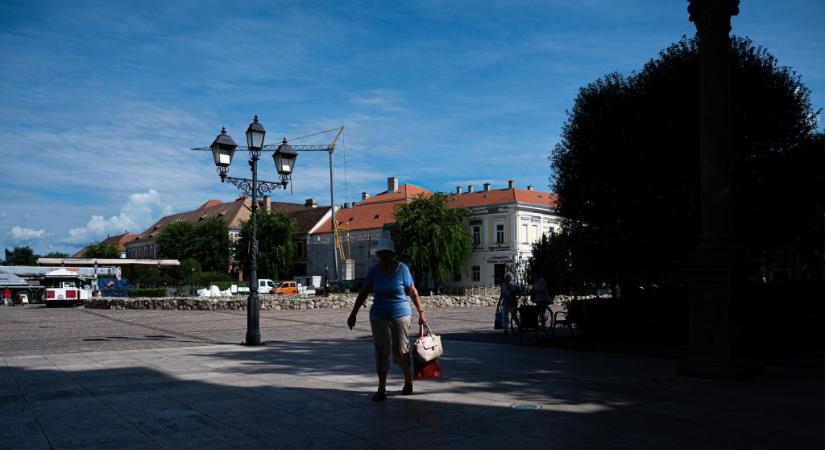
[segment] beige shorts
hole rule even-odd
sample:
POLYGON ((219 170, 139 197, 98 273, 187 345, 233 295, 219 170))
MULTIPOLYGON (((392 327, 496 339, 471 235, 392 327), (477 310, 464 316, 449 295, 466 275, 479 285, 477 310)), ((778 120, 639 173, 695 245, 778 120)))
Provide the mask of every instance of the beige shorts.
POLYGON ((376 366, 379 371, 387 371, 389 367, 389 363, 391 355, 395 364, 404 365, 409 363, 409 330, 412 316, 408 315, 389 319, 385 319, 374 317, 370 318, 371 327, 374 340, 376 366))

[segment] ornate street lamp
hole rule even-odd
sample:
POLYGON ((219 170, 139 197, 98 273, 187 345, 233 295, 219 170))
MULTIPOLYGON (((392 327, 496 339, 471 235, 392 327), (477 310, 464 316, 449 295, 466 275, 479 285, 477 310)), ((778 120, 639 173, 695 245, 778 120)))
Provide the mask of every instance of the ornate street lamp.
POLYGON ((218 169, 220 175, 223 181, 225 179, 228 168, 231 163, 235 150, 237 146, 233 139, 226 133, 225 127, 223 127, 220 134, 218 135, 210 146, 215 164, 218 169))
MULTIPOLYGON (((285 137, 279 145, 263 145, 266 132, 256 115, 246 131, 247 147, 238 147, 224 128, 209 147, 191 148, 197 151, 211 151, 222 182, 228 181, 252 199, 251 214, 251 231, 249 251, 249 295, 248 300, 246 345, 257 345, 261 343, 259 324, 259 307, 257 269, 257 198, 275 189, 285 189, 291 179, 299 151, 310 152, 327 152, 329 157, 330 183, 330 204, 335 205, 333 186, 333 154, 336 142, 345 128, 326 130, 320 133, 337 131, 336 136, 329 145, 289 145, 285 137), (249 164, 252 174, 251 179, 227 176, 236 149, 249 151, 249 164), (273 158, 280 181, 269 181, 259 180, 257 174, 257 163, 262 152, 274 152, 273 158)), ((337 247, 333 245, 336 279, 338 274, 338 258, 337 247)), ((337 226, 333 220, 333 227, 337 226)))
POLYGON ((244 345, 261 345, 259 321, 259 303, 257 269, 257 198, 275 189, 285 189, 291 179, 291 174, 297 158, 297 152, 284 140, 276 149, 264 148, 265 129, 260 123, 256 115, 246 131, 247 147, 250 156, 249 163, 252 174, 252 179, 240 178, 228 176, 228 170, 233 158, 237 146, 224 128, 209 147, 213 154, 213 158, 222 182, 228 181, 251 198, 251 232, 249 250, 249 293, 247 308, 247 331, 244 345), (257 166, 261 151, 275 151, 273 158, 276 165, 276 170, 280 177, 280 181, 266 181, 258 179, 257 166))
POLYGON ((276 169, 279 175, 289 177, 293 170, 297 157, 297 152, 288 144, 286 139, 283 139, 282 143, 278 147, 276 151, 273 155, 273 161, 274 159, 276 169))
POLYGON ((260 151, 263 146, 264 139, 265 135, 265 130, 263 126, 259 123, 257 115, 255 115, 253 121, 249 126, 246 132, 247 145, 250 150, 260 151))

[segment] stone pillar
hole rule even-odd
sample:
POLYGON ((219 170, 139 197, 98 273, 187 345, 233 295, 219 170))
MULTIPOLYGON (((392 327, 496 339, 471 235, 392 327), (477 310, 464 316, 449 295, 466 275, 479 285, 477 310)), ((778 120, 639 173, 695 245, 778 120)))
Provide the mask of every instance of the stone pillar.
POLYGON ((754 345, 748 331, 749 318, 743 303, 743 278, 739 270, 741 266, 734 234, 731 197, 731 86, 729 33, 731 29, 731 17, 738 14, 739 0, 689 0, 690 19, 695 24, 699 41, 700 65, 700 146, 701 234, 698 246, 685 267, 689 285, 690 318, 690 331, 689 355, 680 365, 678 373, 689 376, 737 379, 746 377, 756 372, 755 359, 752 350, 754 345))

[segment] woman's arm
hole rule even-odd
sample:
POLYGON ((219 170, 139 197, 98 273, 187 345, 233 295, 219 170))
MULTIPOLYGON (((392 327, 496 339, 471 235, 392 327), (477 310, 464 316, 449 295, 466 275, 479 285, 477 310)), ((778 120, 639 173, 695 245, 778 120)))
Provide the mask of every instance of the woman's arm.
POLYGON ((426 316, 422 306, 418 292, 414 285, 405 289, 405 293, 409 296, 418 312, 419 316, 419 325, 423 324, 427 322, 426 316))
POLYGON ((371 287, 365 283, 362 287, 355 301, 353 308, 348 318, 347 323, 350 329, 352 329, 356 322, 356 317, 359 310, 364 303, 371 292, 371 287))

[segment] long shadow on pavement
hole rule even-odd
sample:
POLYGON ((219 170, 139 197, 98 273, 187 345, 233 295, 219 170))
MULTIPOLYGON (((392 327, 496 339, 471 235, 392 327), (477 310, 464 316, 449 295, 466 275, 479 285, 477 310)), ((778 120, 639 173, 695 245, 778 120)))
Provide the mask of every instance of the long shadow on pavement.
POLYGON ((416 383, 416 396, 397 396, 401 375, 396 367, 392 371, 393 395, 381 404, 369 401, 374 381, 371 340, 333 339, 295 342, 272 342, 257 348, 223 346, 97 354, 97 367, 72 366, 74 355, 8 358, 0 376, 0 440, 3 448, 500 448, 516 445, 540 448, 773 448, 781 446, 823 448, 825 441, 821 428, 822 389, 799 390, 819 385, 817 380, 794 372, 778 373, 753 383, 723 383, 675 378, 658 360, 607 355, 583 357, 575 352, 451 341, 443 358, 444 378, 416 383), (514 405, 539 407, 534 410, 515 409, 514 405), (105 360, 120 367, 107 369, 105 360))

